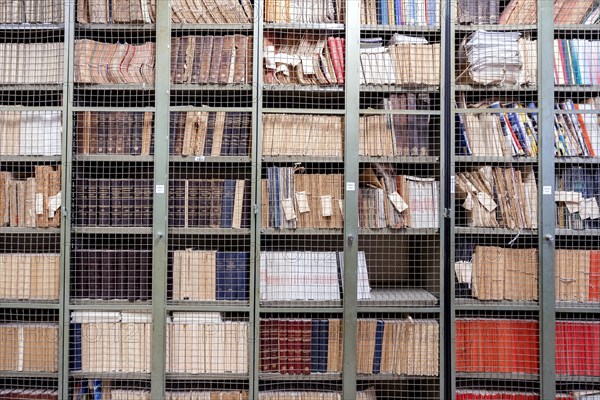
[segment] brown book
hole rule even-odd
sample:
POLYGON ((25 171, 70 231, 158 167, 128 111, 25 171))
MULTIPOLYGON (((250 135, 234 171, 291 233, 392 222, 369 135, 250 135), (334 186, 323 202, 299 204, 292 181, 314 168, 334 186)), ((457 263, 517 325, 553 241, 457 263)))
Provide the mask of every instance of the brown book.
POLYGON ((80 23, 89 23, 89 7, 88 0, 78 0, 77 3, 77 21, 80 23))
POLYGON ((247 39, 247 49, 246 64, 245 62, 246 68, 246 76, 245 83, 251 83, 253 80, 253 61, 252 63, 253 57, 253 36, 249 35, 247 39))
POLYGON ((9 190, 11 177, 10 172, 0 171, 0 226, 8 226, 10 223, 10 214, 9 207, 10 201, 9 190))
POLYGON ((171 67, 174 72, 174 79, 173 83, 180 84, 185 82, 185 72, 186 54, 188 45, 190 41, 190 36, 185 36, 180 38, 179 39, 179 43, 177 49, 176 59, 175 63, 171 67))
POLYGON ((233 83, 244 83, 246 79, 246 73, 248 58, 248 37, 243 35, 235 34, 237 35, 233 35, 234 41, 234 45, 235 61, 233 77, 233 83))
POLYGON ((207 83, 211 84, 215 84, 219 83, 220 78, 221 60, 223 54, 224 40, 224 36, 214 36, 213 40, 212 53, 210 59, 210 64, 207 83))
POLYGON ((193 55, 193 58, 190 62, 191 67, 191 71, 189 81, 190 83, 195 84, 201 83, 200 79, 201 77, 201 69, 204 43, 205 43, 205 36, 196 36, 195 39, 195 47, 193 55))
POLYGON ((202 48, 200 70, 199 74, 198 83, 203 84, 209 83, 209 77, 211 69, 212 61, 212 57, 215 38, 214 36, 203 36, 202 38, 203 44, 202 48))
POLYGON ((153 112, 145 112, 143 121, 142 136, 141 155, 150 155, 152 137, 153 125, 153 112))
POLYGON ((49 224, 50 227, 60 227, 61 214, 60 209, 61 178, 61 167, 57 166, 55 171, 53 167, 49 167, 49 178, 48 182, 49 190, 49 208, 48 212, 49 224))
POLYGON ((232 67, 235 63, 234 52, 234 36, 228 35, 223 37, 223 44, 222 49, 220 53, 221 56, 219 65, 218 80, 218 84, 225 84, 230 83, 230 79, 232 67))
POLYGON ((35 178, 31 177, 27 179, 25 187, 26 188, 24 208, 24 227, 36 227, 36 182, 35 178))

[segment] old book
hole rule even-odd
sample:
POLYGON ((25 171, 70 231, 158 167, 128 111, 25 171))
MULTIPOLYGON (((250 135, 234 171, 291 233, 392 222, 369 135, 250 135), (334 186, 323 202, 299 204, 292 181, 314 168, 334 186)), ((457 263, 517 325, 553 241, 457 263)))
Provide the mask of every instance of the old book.
POLYGON ((223 53, 224 44, 225 36, 214 36, 212 40, 213 41, 211 50, 212 50, 210 58, 209 65, 208 74, 206 83, 213 84, 219 83, 220 74, 219 74, 221 66, 223 53))

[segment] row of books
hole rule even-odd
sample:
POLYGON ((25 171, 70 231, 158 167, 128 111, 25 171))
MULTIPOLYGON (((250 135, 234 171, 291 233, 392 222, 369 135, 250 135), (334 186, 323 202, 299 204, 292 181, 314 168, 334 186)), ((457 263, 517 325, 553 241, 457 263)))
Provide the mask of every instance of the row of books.
POLYGON ((169 183, 169 227, 221 228, 248 228, 250 224, 250 189, 248 180, 238 179, 172 179, 169 183))
POLYGON ((0 171, 0 226, 21 227, 33 227, 44 228, 60 226, 61 190, 61 166, 37 165, 34 168, 34 176, 25 178, 17 177, 10 172, 0 171))
POLYGON ((152 226, 152 191, 153 181, 149 179, 137 179, 85 178, 75 178, 74 203, 74 225, 79 226, 99 227, 118 226, 152 226))
POLYGON ((503 248, 494 246, 475 246, 471 261, 460 260, 455 263, 455 270, 458 282, 457 291, 457 297, 470 297, 481 300, 538 301, 538 282, 539 270, 537 249, 530 248, 522 249, 503 248))
POLYGON ((228 112, 191 111, 171 113, 170 136, 170 154, 178 156, 246 156, 250 153, 252 129, 252 118, 250 113, 236 112, 228 112))
POLYGON ((371 25, 410 26, 438 27, 440 23, 440 0, 361 0, 361 24, 371 25))
POLYGON ((153 112, 117 112, 95 111, 76 111, 75 116, 75 138, 74 149, 77 154, 116 154, 139 155, 150 155, 153 143, 153 112))
POLYGON ((154 23, 156 20, 156 0, 113 0, 109 1, 103 0, 77 0, 77 22, 82 23, 107 24, 108 23, 154 23))
MULTIPOLYGON (((599 114, 589 113, 583 113, 578 114, 568 113, 554 113, 554 129, 555 151, 555 156, 568 156, 591 157, 600 156, 600 121, 599 114)), ((555 110, 576 111, 591 111, 600 109, 600 98, 593 98, 575 103, 573 100, 566 100, 555 104, 555 110)))
MULTIPOLYGON (((462 113, 456 115, 458 141, 457 154, 476 156, 509 157, 520 156, 537 156, 538 152, 537 113, 520 112, 515 109, 515 112, 499 113, 462 113)), ((481 109, 508 108, 520 109, 535 108, 535 103, 530 103, 525 107, 519 103, 502 104, 497 101, 492 102, 483 102, 467 106, 471 108, 481 109)), ((462 103, 459 107, 467 108, 466 104, 462 103)))
POLYGON ((25 0, 23 1, 5 1, 0 4, 0 24, 25 24, 48 23, 64 23, 64 14, 65 4, 59 0, 25 0))
POLYGON ((149 373, 151 369, 152 325, 152 317, 150 313, 136 312, 121 312, 103 311, 99 312, 77 311, 71 314, 70 338, 71 342, 70 357, 70 369, 74 371, 97 372, 134 372, 149 373))
POLYGON ((304 33, 300 34, 281 34, 265 33, 263 41, 264 51, 263 82, 269 84, 280 83, 278 84, 341 85, 345 82, 345 38, 304 33))
POLYGON ((253 5, 250 0, 228 0, 224 1, 206 0, 196 0, 192 1, 180 0, 176 0, 171 3, 172 12, 171 17, 173 23, 188 23, 193 24, 200 23, 215 24, 238 23, 250 23, 254 21, 254 14, 253 5))
POLYGON ((172 296, 173 300, 190 301, 233 300, 249 300, 249 292, 250 257, 248 252, 235 252, 209 251, 186 249, 173 251, 173 289, 172 296))
POLYGON ((71 299, 113 300, 146 301, 151 299, 152 254, 150 250, 130 249, 125 250, 103 249, 76 249, 72 251, 70 275, 71 283, 71 299))
POLYGON ((344 120, 343 116, 313 114, 263 114, 263 127, 262 154, 269 156, 286 156, 290 155, 303 156, 332 156, 339 157, 343 155, 344 120))
POLYGON ((0 84, 8 85, 23 84, 58 84, 63 82, 64 78, 64 43, 60 42, 50 43, 0 43, 0 84))
POLYGON ((123 43, 105 43, 88 39, 76 39, 74 47, 74 82, 79 83, 110 84, 153 84, 155 80, 155 71, 154 73, 156 55, 154 42, 147 42, 139 45, 123 43))
POLYGON ((178 84, 240 84, 252 82, 252 61, 253 37, 236 34, 221 36, 188 36, 171 38, 171 83, 178 84))
POLYGON ((554 39, 554 76, 556 85, 600 85, 600 66, 597 61, 600 57, 600 41, 596 41, 583 39, 554 39))
POLYGON ((278 23, 343 23, 345 16, 345 2, 341 0, 318 0, 314 1, 292 0, 265 0, 263 5, 264 9, 264 21, 278 23))
POLYGON ((457 318, 455 323, 456 331, 456 360, 455 367, 457 372, 515 373, 537 374, 539 370, 539 331, 538 322, 534 320, 510 319, 462 318, 457 318))
POLYGON ((555 175, 556 227, 562 229, 596 229, 600 228, 600 172, 597 168, 578 166, 570 166, 558 168, 555 175))
POLYGON ((60 255, 47 253, 20 253, 18 254, 0 254, 0 295, 0 299, 17 300, 59 300, 59 265, 60 255))
MULTIPOLYGON (((460 0, 458 3, 458 22, 462 24, 491 24, 520 25, 533 25, 537 23, 537 14, 538 12, 536 0, 512 0, 505 5, 501 13, 500 1, 472 0, 460 0)), ((558 25, 567 24, 597 24, 600 16, 600 5, 593 0, 554 0, 554 24, 558 25)))
POLYGON ((360 84, 375 84, 419 86, 428 85, 440 85, 440 66, 441 48, 439 43, 428 44, 426 39, 395 34, 386 47, 381 38, 361 39, 360 59, 361 63, 360 84))
POLYGON ((0 155, 33 155, 52 156, 61 154, 62 116, 62 111, 35 111, 0 111, 0 155))
MULTIPOLYGON (((260 301, 340 301, 343 296, 343 253, 332 251, 260 251, 260 301)), ((357 281, 357 300, 368 300, 371 296, 366 258, 363 251, 358 251, 357 281)))
POLYGON ((584 302, 600 302, 600 250, 573 250, 557 249, 555 252, 555 297, 557 301, 584 302))
POLYGON ((343 327, 343 320, 337 319, 260 319, 260 371, 266 373, 295 374, 328 373, 338 373, 342 371, 343 327))
POLYGON ((39 400, 58 400, 58 391, 51 389, 0 389, 0 400, 30 400, 34 399, 39 400))
POLYGON ((399 320, 358 319, 357 324, 357 374, 387 374, 421 376, 439 376, 439 323, 433 319, 414 319, 410 316, 405 319, 399 320))
POLYGON ((539 394, 531 392, 519 391, 484 390, 462 389, 456 389, 456 400, 540 400, 539 394))
POLYGON ((343 224, 343 183, 344 179, 342 174, 310 174, 299 173, 295 167, 274 167, 267 167, 267 179, 262 179, 261 190, 263 199, 262 204, 262 226, 266 228, 289 229, 306 228, 341 229, 343 224))
POLYGON ((196 374, 205 373, 248 373, 249 365, 249 352, 248 333, 249 325, 247 321, 234 321, 222 320, 220 313, 206 313, 178 312, 173 314, 172 320, 168 321, 167 334, 167 372, 196 374))
POLYGON ((0 371, 5 371, 54 372, 58 371, 58 324, 50 323, 32 323, 34 322, 20 323, 15 322, 13 323, 0 323, 0 360, 0 371))
POLYGON ((359 203, 359 227, 372 229, 391 228, 437 228, 439 224, 439 181, 435 178, 398 175, 392 166, 385 164, 375 164, 374 167, 363 170, 360 176, 359 203))
POLYGON ((473 227, 482 227, 493 228, 502 227, 510 229, 537 229, 537 187, 535 175, 532 168, 528 167, 522 171, 514 168, 485 166, 473 171, 456 173, 456 186, 457 198, 461 199, 463 208, 467 214, 467 225, 473 227))
POLYGON ((460 45, 457 57, 457 82, 472 84, 509 86, 522 85, 535 85, 537 81, 537 42, 526 37, 520 32, 500 32, 479 30, 465 37, 460 45))
POLYGON ((591 376, 600 377, 600 322, 596 321, 567 321, 561 320, 556 322, 556 373, 560 375, 591 376))

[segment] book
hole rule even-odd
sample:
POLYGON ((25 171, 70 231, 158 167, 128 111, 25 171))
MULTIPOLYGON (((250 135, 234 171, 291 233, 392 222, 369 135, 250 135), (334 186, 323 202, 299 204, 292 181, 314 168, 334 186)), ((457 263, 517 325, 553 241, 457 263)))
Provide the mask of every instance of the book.
POLYGON ((58 324, 49 322, 7 322, 0 324, 0 347, 4 355, 0 364, 0 370, 36 372, 58 372, 58 324))
POLYGON ((64 75, 64 58, 65 50, 63 42, 52 42, 50 43, 0 43, 0 55, 2 58, 2 73, 0 73, 0 84, 16 85, 14 84, 31 85, 47 84, 50 85, 63 83, 64 75))

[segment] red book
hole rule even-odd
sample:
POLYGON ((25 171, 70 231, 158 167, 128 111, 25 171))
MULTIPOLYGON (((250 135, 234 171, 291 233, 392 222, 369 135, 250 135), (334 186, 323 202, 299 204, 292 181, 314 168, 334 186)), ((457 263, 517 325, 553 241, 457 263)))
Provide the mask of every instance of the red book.
POLYGON ((290 348, 289 339, 289 321, 281 319, 277 319, 278 333, 278 352, 277 359, 280 373, 285 374, 289 373, 290 366, 289 361, 290 354, 289 352, 290 348))
POLYGON ((311 374, 311 347, 312 329, 312 325, 311 320, 307 319, 299 321, 300 329, 300 360, 301 374, 311 374))
MULTIPOLYGON (((581 128, 582 137, 583 137, 585 144, 591 157, 595 157, 595 153, 593 148, 591 144, 591 141, 589 136, 588 131, 585 125, 582 114, 576 114, 581 128)), ((576 110, 580 110, 578 104, 574 103, 573 106, 576 110)))
POLYGON ((327 40, 328 48, 334 70, 335 77, 338 84, 344 84, 344 76, 343 71, 344 67, 342 54, 341 49, 335 37, 328 37, 327 40))
POLYGON ((342 74, 343 84, 345 81, 345 38, 336 38, 337 44, 339 48, 339 53, 341 57, 342 65, 342 74))
POLYGON ((561 375, 566 374, 566 355, 567 351, 565 337, 566 339, 565 330, 566 325, 564 321, 557 321, 556 326, 556 342, 555 353, 556 351, 555 362, 556 374, 561 375))
MULTIPOLYGON (((276 347, 277 337, 273 337, 274 331, 276 327, 276 320, 268 319, 260 320, 260 372, 276 372, 278 371, 276 363, 277 355, 277 351, 276 347)), ((278 333, 275 330, 275 335, 278 333)))
POLYGON ((591 302, 600 302, 600 250, 591 250, 590 253, 590 266, 589 285, 589 289, 588 300, 591 302))
POLYGON ((470 364, 468 361, 469 350, 467 346, 468 346, 468 339, 466 335, 466 330, 468 321, 463 319, 456 319, 455 329, 456 363, 455 367, 457 371, 466 372, 467 368, 470 364))

